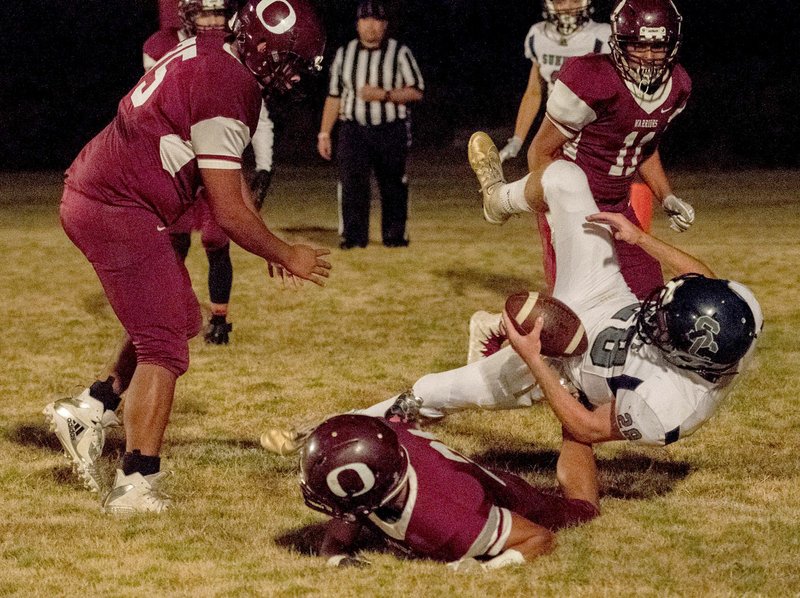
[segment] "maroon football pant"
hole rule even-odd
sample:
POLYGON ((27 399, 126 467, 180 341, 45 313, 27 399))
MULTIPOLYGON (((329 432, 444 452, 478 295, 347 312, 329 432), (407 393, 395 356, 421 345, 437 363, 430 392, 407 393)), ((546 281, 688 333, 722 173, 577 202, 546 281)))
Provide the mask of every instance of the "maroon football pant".
POLYGON ((159 365, 179 376, 188 369, 189 359, 188 340, 198 333, 202 323, 199 303, 192 289, 187 270, 172 248, 169 232, 154 213, 139 207, 110 205, 89 199, 66 186, 60 208, 61 221, 66 234, 88 259, 97 273, 112 309, 131 338, 137 354, 137 362, 159 365))

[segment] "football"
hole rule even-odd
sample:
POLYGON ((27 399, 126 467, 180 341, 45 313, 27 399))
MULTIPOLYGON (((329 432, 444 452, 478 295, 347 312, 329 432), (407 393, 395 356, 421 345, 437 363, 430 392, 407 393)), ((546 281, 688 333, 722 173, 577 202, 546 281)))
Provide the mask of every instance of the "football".
POLYGON ((541 333, 541 354, 550 357, 568 357, 580 355, 588 349, 588 339, 583 325, 579 317, 564 303, 550 295, 534 292, 520 292, 508 296, 505 303, 505 308, 515 328, 520 334, 525 335, 532 331, 537 317, 543 316, 543 327, 541 333))

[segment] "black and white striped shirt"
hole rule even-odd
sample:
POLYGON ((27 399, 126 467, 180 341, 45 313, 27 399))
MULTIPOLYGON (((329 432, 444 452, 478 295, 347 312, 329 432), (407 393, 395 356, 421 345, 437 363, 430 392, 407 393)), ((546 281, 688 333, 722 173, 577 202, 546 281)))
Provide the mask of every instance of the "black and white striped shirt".
POLYGON ((380 47, 373 49, 364 48, 357 38, 338 49, 331 67, 330 76, 329 95, 341 98, 339 120, 357 121, 360 125, 373 126, 405 119, 409 112, 405 105, 379 101, 366 102, 358 97, 358 90, 365 85, 371 85, 388 90, 411 86, 424 91, 424 82, 416 61, 408 47, 391 38, 387 38, 380 47))

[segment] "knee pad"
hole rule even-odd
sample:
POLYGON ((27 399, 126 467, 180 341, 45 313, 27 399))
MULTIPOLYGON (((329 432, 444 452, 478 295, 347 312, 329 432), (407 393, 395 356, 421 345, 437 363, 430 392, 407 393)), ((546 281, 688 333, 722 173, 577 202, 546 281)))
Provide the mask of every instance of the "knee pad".
POLYGON ((586 209, 587 201, 594 206, 596 205, 589 189, 588 179, 583 171, 577 164, 564 160, 557 160, 547 167, 542 176, 542 185, 544 190, 545 200, 550 207, 551 203, 557 203, 564 211, 575 212, 586 209))

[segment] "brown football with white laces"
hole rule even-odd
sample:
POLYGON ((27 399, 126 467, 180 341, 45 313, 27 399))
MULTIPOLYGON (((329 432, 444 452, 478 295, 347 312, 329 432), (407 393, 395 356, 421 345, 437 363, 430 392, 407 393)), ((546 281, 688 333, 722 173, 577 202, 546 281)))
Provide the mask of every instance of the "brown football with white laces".
POLYGON ((505 308, 516 330, 523 335, 527 335, 533 330, 537 317, 543 317, 543 325, 540 337, 542 346, 541 354, 550 357, 568 357, 580 355, 588 349, 588 339, 583 325, 579 317, 565 304, 551 295, 534 292, 519 292, 508 296, 505 303, 505 308))

